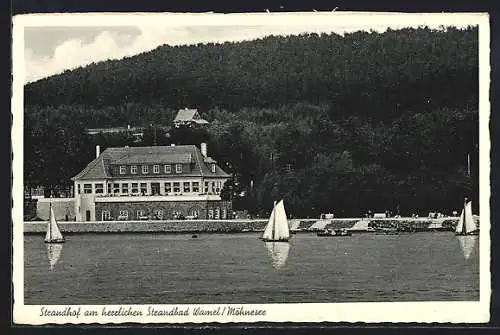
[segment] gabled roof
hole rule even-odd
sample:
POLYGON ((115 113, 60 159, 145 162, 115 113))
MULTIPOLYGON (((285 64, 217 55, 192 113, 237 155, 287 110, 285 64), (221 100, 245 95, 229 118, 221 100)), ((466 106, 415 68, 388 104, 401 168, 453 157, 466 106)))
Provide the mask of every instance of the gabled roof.
POLYGON ((102 155, 88 164, 82 171, 75 176, 71 178, 72 181, 79 180, 87 180, 100 179, 104 179, 110 177, 106 170, 103 159, 102 155))
POLYGON ((209 122, 201 118, 199 114, 197 109, 189 109, 185 108, 187 109, 180 109, 177 114, 174 120, 174 124, 176 122, 195 122, 201 124, 205 124, 209 122))
POLYGON ((163 163, 161 164, 169 163, 173 164, 178 163, 190 163, 194 162, 192 154, 188 153, 180 153, 158 152, 151 153, 132 155, 128 154, 120 159, 112 162, 111 164, 121 164, 125 165, 130 164, 146 164, 163 163))
POLYGON ((100 156, 92 161, 78 174, 70 180, 90 180, 112 178, 111 170, 110 169, 111 165, 145 164, 152 164, 156 163, 161 164, 194 163, 194 168, 190 176, 225 177, 231 176, 216 165, 216 173, 213 173, 207 163, 216 163, 216 161, 209 157, 203 157, 200 150, 194 145, 180 145, 178 146, 162 146, 140 147, 128 147, 108 148, 102 152, 100 156))

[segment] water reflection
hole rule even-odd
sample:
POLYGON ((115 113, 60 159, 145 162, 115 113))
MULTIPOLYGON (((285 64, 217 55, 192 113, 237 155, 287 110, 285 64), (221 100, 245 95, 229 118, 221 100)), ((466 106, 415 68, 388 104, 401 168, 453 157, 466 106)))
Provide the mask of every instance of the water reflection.
POLYGON ((63 247, 63 243, 47 243, 47 252, 51 271, 53 270, 61 255, 63 247))
POLYGON ((456 236, 460 243, 461 248, 464 256, 467 261, 470 257, 474 249, 477 242, 479 236, 475 235, 466 235, 462 236, 456 236))
POLYGON ((267 248, 272 258, 272 265, 275 269, 279 269, 283 267, 285 265, 288 258, 290 248, 290 244, 287 242, 265 242, 267 248))

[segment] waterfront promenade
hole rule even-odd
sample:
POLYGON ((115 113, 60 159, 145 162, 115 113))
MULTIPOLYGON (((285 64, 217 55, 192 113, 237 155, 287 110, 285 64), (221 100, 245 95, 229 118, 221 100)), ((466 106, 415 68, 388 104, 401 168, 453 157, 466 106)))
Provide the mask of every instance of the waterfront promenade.
MULTIPOLYGON (((153 232, 176 233, 198 233, 202 232, 209 233, 235 233, 242 232, 263 231, 268 219, 239 219, 237 220, 174 220, 152 221, 105 221, 71 222, 59 221, 59 227, 63 233, 148 233, 153 232)), ((402 226, 414 227, 420 230, 439 230, 447 226, 455 226, 458 219, 457 217, 445 217, 440 219, 420 218, 394 218, 378 219, 370 218, 370 223, 384 227, 388 227, 397 225, 402 226)), ((331 228, 350 228, 357 222, 364 218, 338 218, 325 220, 311 219, 290 219, 289 223, 292 231, 313 231, 322 229, 326 227, 331 228)), ((31 234, 44 233, 46 229, 46 221, 26 221, 24 224, 24 234, 31 234)))

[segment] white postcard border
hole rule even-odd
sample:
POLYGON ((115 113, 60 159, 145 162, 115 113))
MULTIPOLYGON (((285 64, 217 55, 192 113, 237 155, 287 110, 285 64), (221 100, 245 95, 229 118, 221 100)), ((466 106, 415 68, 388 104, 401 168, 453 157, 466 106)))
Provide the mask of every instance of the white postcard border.
POLYGON ((265 321, 280 322, 368 322, 372 323, 389 322, 424 322, 479 323, 489 321, 491 287, 490 264, 490 145, 489 118, 490 113, 489 92, 490 73, 489 56, 489 46, 490 36, 488 15, 483 13, 422 13, 418 14, 396 13, 355 13, 342 11, 331 13, 250 13, 244 14, 172 13, 156 14, 144 13, 40 14, 15 16, 13 27, 13 85, 12 108, 13 187, 12 191, 13 203, 12 216, 13 220, 13 270, 14 304, 13 316, 15 324, 118 323, 130 322, 139 323, 160 323, 251 322, 265 321), (481 220, 480 245, 480 300, 476 302, 406 302, 342 303, 258 304, 176 305, 68 305, 54 306, 24 305, 23 237, 23 116, 24 54, 24 28, 44 26, 128 26, 144 24, 181 25, 217 25, 221 26, 240 25, 256 26, 289 24, 294 25, 353 25, 351 20, 357 20, 367 26, 385 26, 389 22, 425 25, 461 25, 465 22, 479 26, 480 94, 479 98, 480 150, 480 206, 481 220), (129 310, 142 311, 142 316, 102 316, 102 309, 121 311, 129 310), (173 314, 176 307, 178 312, 190 308, 190 316, 178 315, 147 316, 148 307, 173 314), (197 307, 207 311, 226 307, 224 315, 195 316, 192 311, 197 307), (43 309, 71 314, 80 311, 78 316, 41 316, 43 309), (265 315, 227 315, 228 308, 256 314, 263 310, 265 315), (85 316, 85 311, 97 311, 98 316, 85 316))

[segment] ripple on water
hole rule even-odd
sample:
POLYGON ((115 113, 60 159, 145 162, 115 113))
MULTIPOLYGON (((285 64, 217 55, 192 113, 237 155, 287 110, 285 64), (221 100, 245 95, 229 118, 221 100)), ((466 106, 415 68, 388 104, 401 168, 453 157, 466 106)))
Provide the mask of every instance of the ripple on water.
POLYGON ((396 236, 374 236, 359 234, 340 240, 318 238, 313 234, 296 234, 290 245, 290 251, 282 268, 274 269, 272 255, 255 234, 210 234, 194 241, 189 235, 119 234, 80 234, 71 236, 71 240, 64 244, 62 255, 51 272, 46 247, 39 235, 25 235, 25 304, 107 304, 134 303, 140 304, 195 303, 345 302, 451 300, 479 300, 478 252, 465 262, 460 246, 450 234, 421 233, 396 236))

